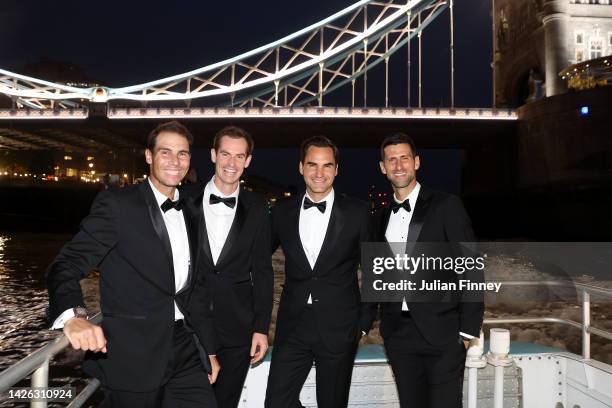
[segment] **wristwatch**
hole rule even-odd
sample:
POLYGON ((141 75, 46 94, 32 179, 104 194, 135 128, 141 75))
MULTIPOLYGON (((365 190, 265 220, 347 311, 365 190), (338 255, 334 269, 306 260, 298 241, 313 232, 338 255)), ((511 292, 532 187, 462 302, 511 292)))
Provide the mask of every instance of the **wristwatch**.
POLYGON ((89 317, 88 313, 86 308, 82 306, 77 306, 73 308, 74 316, 78 318, 81 318, 87 320, 89 317))

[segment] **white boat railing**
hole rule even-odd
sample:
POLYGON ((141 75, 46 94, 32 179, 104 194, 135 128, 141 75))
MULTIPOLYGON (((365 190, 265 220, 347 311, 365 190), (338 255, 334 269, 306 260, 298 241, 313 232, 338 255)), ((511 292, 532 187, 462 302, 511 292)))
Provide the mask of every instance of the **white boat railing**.
POLYGON ((533 323, 555 323, 567 325, 580 329, 582 333, 582 355, 583 359, 587 360, 591 358, 591 333, 612 341, 612 332, 591 326, 591 295, 595 295, 607 298, 612 300, 612 289, 609 289, 587 284, 562 281, 502 281, 502 286, 541 286, 552 287, 573 288, 582 296, 582 323, 567 319, 552 317, 534 317, 518 318, 506 317, 485 319, 483 324, 502 324, 533 323))
MULTIPOLYGON (((591 342, 591 334, 612 340, 612 332, 591 326, 591 294, 612 299, 612 290, 587 284, 553 281, 503 281, 503 286, 541 286, 575 288, 582 295, 582 323, 566 319, 554 317, 528 317, 522 318, 506 317, 485 319, 483 324, 554 323, 568 325, 580 329, 582 333, 582 357, 586 360, 590 360, 591 342)), ((6 369, 0 373, 0 394, 4 393, 16 384, 31 374, 31 387, 48 387, 48 382, 49 365, 54 356, 70 345, 67 336, 63 335, 56 339, 6 369)), ((101 384, 97 379, 92 379, 84 389, 73 399, 68 408, 80 408, 101 384)), ((30 402, 30 408, 46 408, 48 403, 42 399, 30 402)), ((99 312, 91 320, 98 325, 102 320, 102 316, 99 312)))

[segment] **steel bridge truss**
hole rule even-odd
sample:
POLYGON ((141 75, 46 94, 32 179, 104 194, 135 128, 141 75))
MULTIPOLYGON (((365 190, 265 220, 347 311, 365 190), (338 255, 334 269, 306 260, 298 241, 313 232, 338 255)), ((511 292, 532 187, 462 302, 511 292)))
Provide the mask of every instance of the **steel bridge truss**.
MULTIPOLYGON (((192 71, 155 81, 122 88, 77 88, 25 76, 0 69, 0 92, 12 98, 18 107, 38 109, 76 108, 86 102, 104 103, 116 100, 138 101, 143 103, 169 101, 184 101, 189 107, 193 99, 208 99, 213 106, 260 107, 323 105, 324 96, 345 85, 352 87, 352 107, 356 104, 357 79, 363 77, 362 103, 367 106, 367 76, 369 70, 381 63, 385 65, 385 107, 389 104, 389 57, 408 43, 408 53, 410 39, 416 36, 420 39, 424 29, 449 6, 452 14, 453 0, 424 0, 384 1, 362 0, 329 17, 277 41, 227 60, 192 71)), ((419 62, 419 84, 422 69, 419 62)))

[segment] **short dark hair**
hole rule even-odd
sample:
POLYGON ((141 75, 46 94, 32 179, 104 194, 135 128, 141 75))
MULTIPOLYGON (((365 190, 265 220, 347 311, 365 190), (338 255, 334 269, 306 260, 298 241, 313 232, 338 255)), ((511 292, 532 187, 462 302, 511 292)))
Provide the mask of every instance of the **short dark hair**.
POLYGON ((174 121, 165 122, 160 124, 154 129, 150 132, 147 138, 147 149, 153 151, 156 145, 156 141, 159 134, 163 132, 169 132, 176 133, 186 138, 191 148, 193 141, 193 137, 189 130, 182 124, 180 122, 173 120, 174 121))
POLYGON ((384 150, 387 146, 394 145, 403 144, 407 144, 410 146, 413 156, 415 157, 417 156, 416 147, 414 141, 411 137, 404 133, 398 132, 385 137, 381 145, 380 151, 381 153, 381 158, 383 161, 385 157, 384 150))
POLYGON ((251 135, 243 129, 239 127, 235 126, 227 126, 222 129, 215 134, 213 141, 213 149, 218 152, 220 145, 222 137, 226 136, 231 138, 238 139, 243 138, 247 143, 247 156, 251 155, 254 148, 254 141, 251 135))
POLYGON ((339 160, 339 150, 335 143, 331 140, 325 136, 321 135, 316 135, 318 136, 313 136, 303 141, 301 145, 301 162, 303 163, 307 153, 307 150, 311 147, 316 147, 331 148, 334 155, 335 163, 338 164, 339 160))

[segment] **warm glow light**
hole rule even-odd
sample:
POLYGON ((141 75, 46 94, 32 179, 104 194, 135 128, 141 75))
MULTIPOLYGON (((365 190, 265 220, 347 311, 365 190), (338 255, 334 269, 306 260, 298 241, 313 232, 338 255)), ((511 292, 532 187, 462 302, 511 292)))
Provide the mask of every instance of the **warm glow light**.
POLYGON ((94 167, 94 163, 90 163, 88 164, 89 168, 93 168, 94 167))
POLYGON ((450 119, 465 120, 518 120, 517 111, 498 109, 482 109, 446 110, 442 113, 435 109, 388 109, 380 108, 358 109, 318 108, 311 107, 299 109, 291 107, 281 108, 233 108, 232 110, 216 108, 193 108, 189 110, 170 108, 166 109, 150 108, 134 110, 127 108, 113 109, 108 116, 112 120, 152 118, 179 118, 183 117, 202 118, 217 118, 222 117, 243 118, 253 117, 264 118, 307 118, 311 117, 337 119, 360 119, 364 118, 373 119, 396 119, 400 120, 413 119, 437 119, 446 120, 450 119))
POLYGON ((128 178, 128 174, 124 173, 123 176, 124 178, 128 178))

